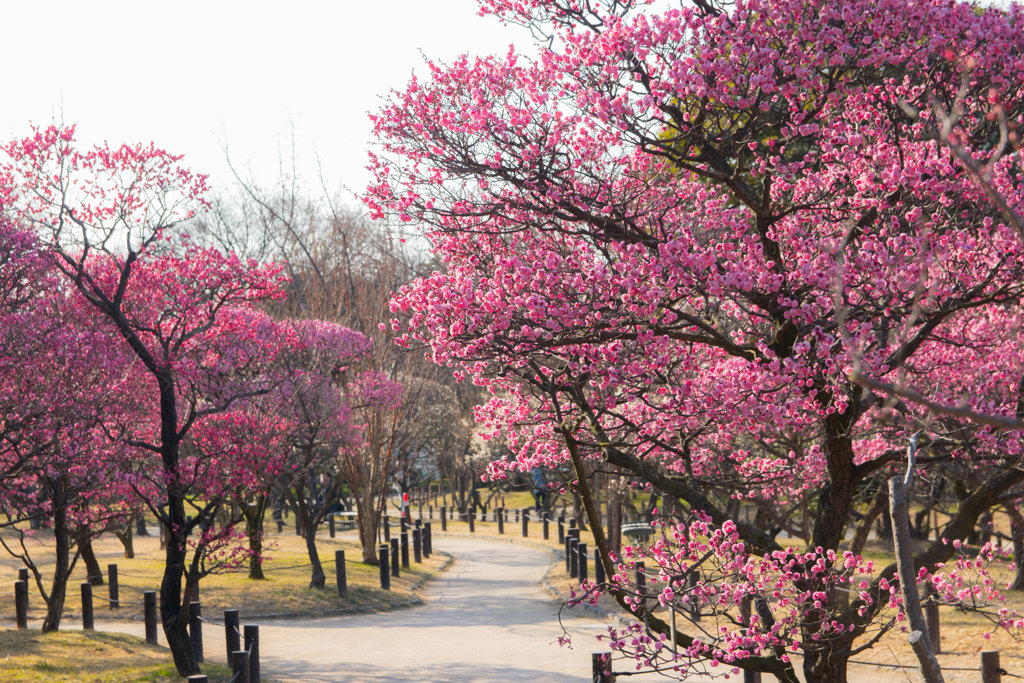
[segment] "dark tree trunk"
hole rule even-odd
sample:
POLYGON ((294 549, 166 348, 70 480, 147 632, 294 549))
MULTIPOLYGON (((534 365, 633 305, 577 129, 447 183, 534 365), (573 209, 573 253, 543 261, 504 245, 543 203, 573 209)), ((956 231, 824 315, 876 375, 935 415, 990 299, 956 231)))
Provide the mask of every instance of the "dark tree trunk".
POLYGON ((249 579, 256 580, 266 580, 262 567, 263 520, 265 515, 267 499, 267 495, 261 495, 256 498, 256 503, 245 505, 243 513, 246 521, 246 529, 250 552, 249 569, 249 579))
POLYGON ((52 485, 54 508, 53 524, 55 547, 55 563, 52 587, 48 598, 46 612, 41 631, 45 633, 58 631, 61 621, 66 597, 67 585, 74 563, 70 557, 71 542, 66 511, 65 486, 67 481, 57 481, 52 485))
POLYGON ((122 530, 114 529, 115 534, 121 542, 125 550, 124 556, 129 559, 134 558, 133 535, 133 526, 130 519, 122 530))
POLYGON ((1012 540, 1014 557, 1014 561, 1016 568, 1014 578, 1009 588, 1012 590, 1024 590, 1024 516, 1016 508, 1008 504, 1005 508, 1011 519, 1010 533, 1012 540))
POLYGON ((310 588, 324 589, 326 578, 319 557, 315 539, 320 516, 310 509, 305 500, 304 487, 298 484, 295 488, 297 522, 303 530, 306 544, 307 552, 312 566, 310 588))
POLYGON ((96 557, 91 544, 91 538, 80 544, 80 554, 86 566, 88 579, 89 583, 96 585, 104 585, 104 580, 102 570, 96 557))
POLYGON ((887 493, 884 488, 880 488, 878 493, 874 499, 871 507, 866 514, 857 529, 850 549, 856 556, 862 553, 868 539, 871 530, 877 518, 887 509, 888 503, 888 498, 887 493))

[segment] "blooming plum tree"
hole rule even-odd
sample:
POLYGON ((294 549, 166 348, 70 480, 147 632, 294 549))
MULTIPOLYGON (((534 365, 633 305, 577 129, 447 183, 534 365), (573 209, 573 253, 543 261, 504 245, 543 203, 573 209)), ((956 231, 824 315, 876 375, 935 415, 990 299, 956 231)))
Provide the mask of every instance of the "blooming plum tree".
POLYGON ((164 506, 145 500, 168 532, 165 571, 160 591, 160 610, 164 631, 180 675, 190 675, 198 671, 187 633, 188 605, 182 603, 182 580, 188 589, 198 578, 205 551, 194 547, 193 562, 186 562, 190 533, 198 529, 200 547, 222 537, 222 531, 212 531, 211 520, 224 499, 218 495, 204 496, 208 482, 222 488, 223 470, 197 466, 195 459, 212 461, 215 456, 232 450, 228 428, 229 443, 186 451, 187 438, 198 444, 218 431, 212 417, 239 407, 245 399, 267 392, 271 385, 265 370, 288 336, 252 304, 281 295, 280 270, 193 245, 179 226, 204 206, 205 177, 193 174, 179 164, 181 159, 151 145, 99 146, 84 152, 74 146, 74 127, 51 126, 3 146, 8 158, 3 170, 13 183, 9 206, 14 220, 43 234, 54 267, 87 303, 93 315, 120 337, 133 356, 146 399, 140 410, 120 422, 117 437, 133 448, 136 455, 156 456, 151 467, 142 468, 164 497, 164 506), (186 517, 187 502, 196 509, 193 518, 186 517))
MULTIPOLYGON (((862 597, 839 611, 835 581, 846 569, 840 550, 856 497, 866 483, 891 472, 910 433, 926 430, 920 476, 931 483, 960 467, 975 473, 942 535, 913 560, 928 573, 950 558, 985 509, 1019 495, 1024 476, 1017 423, 983 424, 896 398, 877 387, 906 387, 937 405, 963 404, 974 412, 1012 418, 1023 413, 1020 298, 1024 287, 1024 246, 1012 220, 1024 203, 1020 154, 989 156, 1024 112, 1024 9, 978 9, 966 3, 875 0, 739 2, 726 11, 708 2, 652 14, 633 1, 481 0, 482 11, 531 28, 543 41, 533 62, 514 53, 431 66, 428 81, 414 80, 373 119, 381 150, 370 158, 375 177, 364 198, 373 213, 423 225, 444 268, 400 290, 392 302, 401 343, 425 342, 435 362, 454 365, 497 394, 478 416, 518 450, 517 468, 572 460, 581 494, 616 598, 643 621, 641 631, 668 634, 667 624, 633 601, 605 543, 585 482, 583 458, 601 458, 687 504, 692 514, 794 582, 797 624, 791 632, 810 683, 846 681, 846 661, 883 622, 881 593, 895 578, 895 564, 878 571, 862 597), (810 556, 784 560, 786 550, 759 527, 731 517, 729 496, 765 500, 810 494, 810 556), (982 184, 949 143, 986 162, 982 184)), ((789 658, 772 643, 734 664, 796 680, 789 658)), ((706 596, 719 576, 687 553, 685 572, 699 572, 706 596)))

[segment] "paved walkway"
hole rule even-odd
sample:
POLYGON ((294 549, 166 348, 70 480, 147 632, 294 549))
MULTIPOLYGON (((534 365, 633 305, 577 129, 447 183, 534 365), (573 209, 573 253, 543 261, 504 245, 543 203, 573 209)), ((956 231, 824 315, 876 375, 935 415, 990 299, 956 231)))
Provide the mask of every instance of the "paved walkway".
MULTIPOLYGON (((559 645, 558 605, 540 585, 543 574, 555 559, 552 552, 504 542, 438 537, 435 546, 455 556, 455 564, 421 591, 426 605, 385 613, 298 620, 260 621, 262 675, 282 681, 317 683, 407 681, 475 682, 488 683, 590 681, 591 652, 605 650, 593 637, 606 631, 607 622, 563 609, 563 622, 573 639, 573 650, 559 645)), ((204 625, 204 649, 210 661, 226 661, 222 627, 204 625)), ((141 624, 99 622, 100 629, 144 635, 141 624)))

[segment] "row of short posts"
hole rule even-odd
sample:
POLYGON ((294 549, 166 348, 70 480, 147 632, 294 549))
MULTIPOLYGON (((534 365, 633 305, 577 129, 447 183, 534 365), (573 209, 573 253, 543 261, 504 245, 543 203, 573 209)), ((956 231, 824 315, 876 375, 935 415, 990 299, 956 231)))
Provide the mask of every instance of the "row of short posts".
MULTIPOLYGON (((378 553, 380 585, 383 590, 390 590, 390 578, 400 578, 401 568, 410 569, 410 559, 409 538, 410 534, 409 523, 407 519, 403 519, 401 523, 401 530, 397 538, 390 538, 389 522, 385 520, 385 538, 388 542, 379 546, 378 553)), ((421 563, 425 558, 429 558, 432 551, 432 526, 430 522, 422 523, 416 519, 415 526, 411 529, 412 543, 412 560, 416 563, 421 563)))

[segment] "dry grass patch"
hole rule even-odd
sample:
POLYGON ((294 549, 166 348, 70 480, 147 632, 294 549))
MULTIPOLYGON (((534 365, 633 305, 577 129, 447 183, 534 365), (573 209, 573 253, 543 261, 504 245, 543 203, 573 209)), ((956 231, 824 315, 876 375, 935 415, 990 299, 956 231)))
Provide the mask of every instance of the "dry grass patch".
MULTIPOLYGON (((327 581, 324 589, 309 589, 311 570, 304 540, 287 527, 282 534, 271 532, 267 537, 269 559, 263 562, 267 580, 249 580, 247 571, 209 576, 201 580, 200 595, 204 616, 215 619, 226 609, 239 609, 241 617, 263 615, 313 615, 323 612, 384 609, 407 603, 414 598, 414 588, 439 571, 449 558, 437 551, 421 564, 411 563, 410 570, 402 570, 400 579, 391 578, 391 591, 379 589, 379 567, 360 563, 361 553, 358 542, 352 533, 339 534, 338 538, 330 539, 325 531, 316 538, 327 581), (349 596, 344 600, 337 598, 334 559, 337 548, 345 551, 349 596)), ((96 619, 110 618, 123 619, 141 618, 143 591, 158 591, 163 570, 163 555, 156 537, 135 538, 135 558, 126 560, 121 543, 112 535, 94 542, 94 548, 104 572, 111 563, 118 564, 121 608, 113 611, 108 607, 106 586, 93 587, 96 619)), ((5 578, 6 587, 0 587, 0 619, 14 620, 13 584, 21 561, 6 555, 0 559, 0 576, 5 578)), ((29 543, 45 576, 52 574, 52 535, 39 531, 29 543)), ((81 609, 79 585, 88 578, 84 565, 80 560, 69 584, 65 615, 79 616, 81 609)), ((42 618, 44 605, 33 580, 30 584, 30 618, 42 618)))
MULTIPOLYGON (((123 634, 78 631, 46 634, 35 631, 2 630, 0 634, 0 680, 4 683, 40 683, 58 681, 65 683, 156 683, 181 681, 174 667, 169 651, 165 648, 147 644, 143 639, 123 634)), ((231 677, 228 668, 214 664, 204 664, 202 668, 212 683, 227 683, 231 677)))

